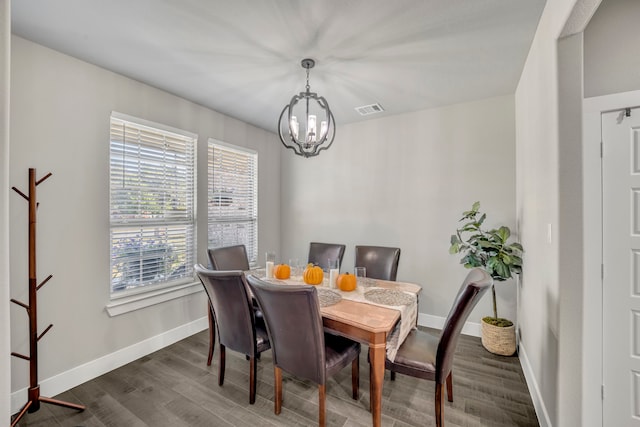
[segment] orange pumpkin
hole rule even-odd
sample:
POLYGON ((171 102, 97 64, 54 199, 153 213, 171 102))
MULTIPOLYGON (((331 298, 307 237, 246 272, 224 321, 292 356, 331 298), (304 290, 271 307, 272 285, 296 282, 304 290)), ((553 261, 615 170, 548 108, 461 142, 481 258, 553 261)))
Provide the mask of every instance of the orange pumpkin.
POLYGON ((288 279, 290 278, 291 270, 289 265, 285 264, 280 264, 275 266, 274 265, 273 273, 275 278, 278 279, 283 280, 288 279))
POLYGON ((324 275, 322 268, 318 266, 314 266, 313 264, 308 264, 304 271, 303 275, 303 279, 306 284, 317 285, 322 284, 324 275))
POLYGON ((340 290, 349 292, 356 289, 357 283, 356 276, 348 273, 340 274, 337 279, 336 284, 340 290))

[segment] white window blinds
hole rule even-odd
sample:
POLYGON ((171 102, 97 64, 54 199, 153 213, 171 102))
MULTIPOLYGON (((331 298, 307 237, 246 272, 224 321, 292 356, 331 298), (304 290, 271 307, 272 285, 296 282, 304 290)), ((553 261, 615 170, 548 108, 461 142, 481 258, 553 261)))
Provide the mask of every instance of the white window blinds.
POLYGON ((221 143, 210 139, 208 146, 208 243, 209 248, 220 247, 241 244, 245 244, 250 264, 254 266, 257 262, 257 153, 250 150, 221 143))
POLYGON ((114 113, 111 118, 110 137, 110 219, 111 241, 111 293, 139 288, 149 285, 174 282, 179 283, 192 279, 195 247, 195 222, 194 218, 195 176, 194 172, 196 135, 132 118, 125 119, 114 113))

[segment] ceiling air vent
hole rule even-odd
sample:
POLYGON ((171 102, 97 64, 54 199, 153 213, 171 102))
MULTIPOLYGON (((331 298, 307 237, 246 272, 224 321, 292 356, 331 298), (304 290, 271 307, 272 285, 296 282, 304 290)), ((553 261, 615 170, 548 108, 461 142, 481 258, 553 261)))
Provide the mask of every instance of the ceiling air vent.
POLYGON ((383 112, 384 110, 380 104, 376 103, 374 104, 357 107, 355 107, 355 109, 360 115, 365 116, 373 114, 375 114, 383 112))

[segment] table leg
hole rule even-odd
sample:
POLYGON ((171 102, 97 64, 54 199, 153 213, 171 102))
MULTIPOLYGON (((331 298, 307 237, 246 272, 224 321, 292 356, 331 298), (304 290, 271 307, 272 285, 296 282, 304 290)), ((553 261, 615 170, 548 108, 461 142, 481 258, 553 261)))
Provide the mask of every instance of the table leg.
POLYGON ((371 344, 369 348, 369 354, 371 367, 370 390, 370 397, 371 409, 373 420, 373 427, 379 427, 381 424, 382 393, 385 365, 386 347, 386 343, 381 343, 377 344, 371 344))

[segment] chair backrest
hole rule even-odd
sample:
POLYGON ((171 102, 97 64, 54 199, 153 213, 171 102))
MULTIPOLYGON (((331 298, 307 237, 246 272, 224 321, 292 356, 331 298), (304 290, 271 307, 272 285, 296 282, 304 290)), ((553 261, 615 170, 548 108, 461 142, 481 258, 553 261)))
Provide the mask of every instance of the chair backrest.
POLYGON ((208 249, 208 256, 213 270, 239 270, 246 271, 250 269, 245 244, 208 249))
POLYGON ((243 272, 238 270, 234 271, 217 271, 209 270, 199 264, 194 266, 196 272, 203 285, 214 313, 218 330, 219 342, 230 349, 248 355, 256 355, 256 337, 254 313, 248 291, 248 286, 243 272))
POLYGON ((395 281, 397 276, 398 265, 401 251, 400 248, 375 246, 355 246, 355 267, 366 267, 366 276, 370 278, 385 280, 395 281))
POLYGON ((443 383, 451 371, 455 351, 460 333, 470 313, 477 303, 492 284, 493 280, 489 274, 484 270, 480 268, 474 268, 469 272, 461 286, 450 310, 441 333, 436 355, 436 382, 443 383))
POLYGON ((317 265, 326 270, 328 269, 328 259, 338 259, 339 263, 339 267, 341 265, 346 245, 340 244, 333 244, 327 243, 311 242, 310 244, 308 258, 308 263, 312 263, 317 265))
POLYGON ((316 288, 308 285, 283 285, 268 283, 250 274, 247 279, 250 287, 263 313, 271 345, 274 365, 293 375, 313 381, 318 384, 325 384, 326 378, 324 330, 319 305, 316 288))

